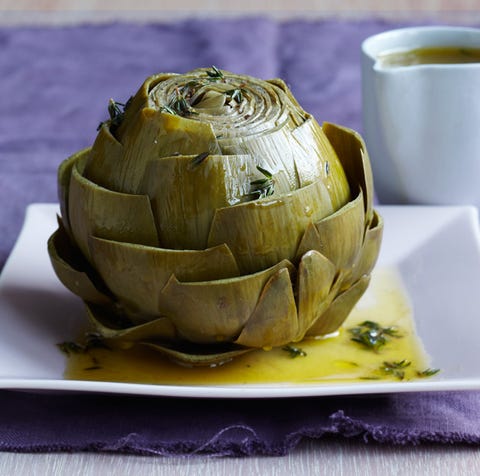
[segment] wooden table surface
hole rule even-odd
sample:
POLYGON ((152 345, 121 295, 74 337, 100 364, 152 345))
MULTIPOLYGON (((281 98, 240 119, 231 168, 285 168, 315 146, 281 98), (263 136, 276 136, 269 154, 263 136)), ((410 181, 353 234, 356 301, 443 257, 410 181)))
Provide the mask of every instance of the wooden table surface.
POLYGON ((480 475, 480 447, 434 445, 436 446, 397 447, 385 446, 342 439, 342 440, 307 441, 303 443, 287 456, 278 457, 226 458, 199 456, 186 457, 140 456, 131 456, 83 453, 79 454, 24 454, 0 453, 0 475, 31 476, 57 476, 61 475, 76 476, 106 476, 110 475, 173 476, 177 475, 188 476, 251 476, 255 475, 270 476, 328 475, 363 476, 443 476, 480 475))

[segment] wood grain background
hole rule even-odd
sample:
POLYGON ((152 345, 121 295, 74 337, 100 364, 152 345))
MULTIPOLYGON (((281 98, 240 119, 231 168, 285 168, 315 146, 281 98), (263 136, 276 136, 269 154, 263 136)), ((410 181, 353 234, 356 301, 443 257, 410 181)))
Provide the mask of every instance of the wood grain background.
POLYGON ((480 0, 294 0, 115 0, 0 0, 0 24, 51 23, 67 23, 87 21, 99 22, 112 20, 149 21, 159 20, 168 21, 188 16, 201 17, 247 15, 266 15, 281 19, 296 17, 319 18, 337 17, 353 19, 359 19, 372 16, 390 19, 429 19, 459 23, 480 23, 480 0))

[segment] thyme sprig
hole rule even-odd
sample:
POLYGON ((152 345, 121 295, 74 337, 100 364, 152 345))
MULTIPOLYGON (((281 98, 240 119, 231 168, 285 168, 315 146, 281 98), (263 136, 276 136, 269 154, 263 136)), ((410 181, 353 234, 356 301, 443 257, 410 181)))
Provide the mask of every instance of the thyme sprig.
POLYGON ((285 346, 281 349, 289 353, 291 358, 295 358, 300 356, 302 357, 306 357, 307 353, 300 348, 294 346, 288 345, 285 346))
POLYGON ((234 89, 228 90, 224 93, 227 97, 227 102, 229 105, 231 101, 235 101, 238 105, 239 104, 243 101, 244 97, 244 95, 248 92, 243 88, 236 88, 234 89))
POLYGON ((175 92, 175 96, 170 102, 165 109, 167 109, 166 112, 177 114, 175 115, 185 116, 193 114, 197 114, 193 109, 189 101, 184 95, 182 91, 178 87, 175 92))
POLYGON ((110 349, 101 336, 96 333, 87 333, 85 336, 85 343, 81 344, 77 342, 69 341, 58 343, 57 346, 60 350, 68 356, 75 354, 87 354, 91 361, 91 365, 87 366, 82 370, 88 371, 99 370, 101 367, 96 357, 90 353, 91 349, 99 348, 110 349))
POLYGON ((383 327, 376 322, 367 320, 361 323, 359 326, 349 329, 349 331, 353 336, 351 340, 358 343, 371 350, 378 351, 388 343, 392 337, 397 338, 403 337, 399 333, 397 328, 393 326, 387 327, 383 327))
POLYGON ((212 69, 211 70, 207 70, 206 73, 208 77, 209 80, 212 81, 224 80, 224 76, 223 72, 216 67, 217 66, 212 65, 212 69))
POLYGON ((109 124, 111 131, 113 132, 119 127, 123 120, 125 115, 125 111, 131 103, 134 97, 130 97, 126 103, 123 103, 110 99, 108 105, 107 109, 109 114, 109 120, 100 122, 97 128, 97 132, 105 124, 109 124))
POLYGON ((263 174, 265 178, 255 180, 250 182, 252 189, 250 195, 257 199, 264 198, 273 195, 274 191, 274 185, 273 174, 267 170, 257 165, 257 170, 263 174))
POLYGON ((440 369, 436 368, 428 368, 422 371, 417 371, 416 374, 419 377, 424 378, 433 376, 440 372, 440 369))
POLYGON ((389 362, 385 361, 380 369, 384 374, 391 375, 395 377, 400 380, 403 380, 405 377, 405 371, 404 369, 410 366, 411 362, 405 359, 404 360, 389 362))
POLYGON ((105 342, 99 334, 93 333, 87 333, 85 337, 85 343, 81 344, 77 342, 71 341, 67 341, 56 344, 61 351, 67 355, 85 353, 94 348, 102 348, 109 349, 105 342))
POLYGON ((204 161, 210 154, 211 153, 207 151, 199 154, 192 159, 190 165, 193 167, 195 167, 199 165, 204 162, 204 161))

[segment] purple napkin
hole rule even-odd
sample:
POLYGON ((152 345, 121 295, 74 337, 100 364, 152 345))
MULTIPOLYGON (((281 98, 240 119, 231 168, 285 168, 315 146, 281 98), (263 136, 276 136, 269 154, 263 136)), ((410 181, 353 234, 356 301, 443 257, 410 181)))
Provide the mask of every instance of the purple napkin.
POLYGON ((0 451, 103 451, 157 455, 192 454, 235 455, 282 455, 293 449, 302 439, 340 436, 370 442, 397 444, 445 443, 480 444, 480 423, 477 416, 480 406, 480 392, 415 394, 400 394, 384 396, 303 398, 263 400, 213 400, 80 394, 49 395, 21 393, 4 391, 0 395, 0 451))
POLYGON ((282 455, 293 449, 302 439, 317 439, 335 436, 351 438, 366 442, 402 445, 427 443, 480 444, 480 422, 477 417, 480 406, 480 392, 416 394, 397 394, 385 396, 304 398, 261 400, 219 400, 79 394, 52 395, 20 393, 3 391, 0 395, 0 450, 29 452, 70 451, 100 451, 154 455, 194 454, 231 455, 282 455))
MULTIPOLYGON (((264 77, 282 77, 289 83, 301 104, 321 121, 328 120, 360 130, 360 79, 359 50, 361 41, 369 35, 403 25, 384 22, 296 21, 281 23, 262 18, 230 20, 193 20, 170 24, 129 24, 85 25, 69 27, 12 27, 0 29, 0 90, 3 96, 0 105, 0 262, 2 266, 19 232, 27 203, 56 201, 56 171, 60 162, 71 153, 92 143, 98 123, 106 118, 108 99, 126 100, 149 74, 168 71, 183 72, 196 67, 213 65, 236 72, 264 77)), ((381 396, 263 400, 203 400, 84 394, 41 394, 1 391, 0 396, 0 449, 14 451, 105 451, 147 454, 214 454, 218 455, 285 454, 303 438, 320 438, 335 435, 392 444, 445 443, 480 443, 480 392, 402 394, 381 396)))

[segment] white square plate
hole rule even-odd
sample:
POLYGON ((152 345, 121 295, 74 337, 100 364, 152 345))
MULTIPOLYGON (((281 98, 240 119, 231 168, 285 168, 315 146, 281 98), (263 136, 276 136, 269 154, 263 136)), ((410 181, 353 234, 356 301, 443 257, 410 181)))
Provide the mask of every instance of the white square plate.
POLYGON ((13 389, 102 392, 168 396, 223 398, 260 398, 401 392, 480 389, 479 347, 480 323, 480 238, 477 210, 472 207, 415 207, 391 206, 377 207, 385 222, 384 239, 378 265, 393 267, 398 270, 413 307, 417 331, 434 366, 442 370, 435 378, 404 382, 368 382, 308 385, 290 383, 261 385, 189 386, 141 384, 70 380, 64 378, 65 358, 55 344, 76 337, 84 325, 84 312, 82 302, 62 286, 52 270, 46 248, 47 239, 56 227, 57 206, 52 204, 35 204, 28 207, 24 227, 0 277, 0 388, 13 389))

